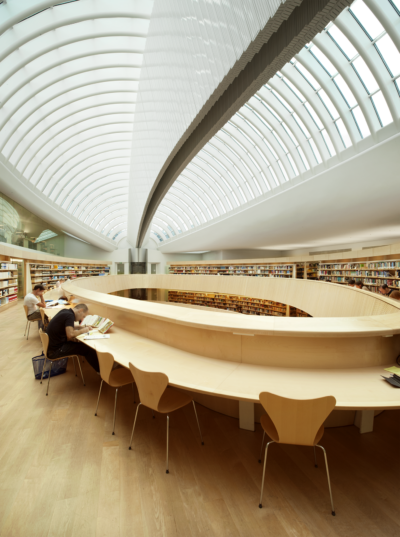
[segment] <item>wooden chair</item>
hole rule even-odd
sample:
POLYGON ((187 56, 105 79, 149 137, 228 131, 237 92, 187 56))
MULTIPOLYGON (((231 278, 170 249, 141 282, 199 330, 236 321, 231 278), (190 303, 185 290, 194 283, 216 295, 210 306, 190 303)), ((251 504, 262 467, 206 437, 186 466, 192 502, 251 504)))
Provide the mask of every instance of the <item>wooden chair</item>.
POLYGON ((263 428, 263 436, 259 462, 261 463, 262 451, 266 432, 271 439, 266 445, 259 507, 262 508, 262 500, 266 466, 268 448, 270 444, 277 443, 310 446, 314 446, 314 458, 316 468, 317 464, 315 447, 321 448, 324 454, 332 511, 332 515, 335 516, 326 451, 323 447, 318 444, 324 433, 324 422, 336 405, 336 399, 332 396, 309 400, 298 400, 285 398, 268 392, 262 392, 259 396, 260 402, 267 413, 261 417, 261 424, 263 428))
POLYGON ((128 364, 137 385, 140 399, 136 412, 130 441, 129 450, 131 450, 132 441, 139 409, 140 406, 143 405, 153 410, 167 415, 167 434, 166 467, 166 473, 169 474, 169 413, 185 406, 192 402, 201 440, 201 444, 204 445, 201 431, 194 400, 189 395, 168 386, 169 382, 168 376, 163 373, 143 371, 137 368, 131 363, 128 364))
POLYGON ((113 426, 112 436, 115 434, 116 409, 117 403, 117 397, 119 388, 129 384, 132 384, 134 399, 135 404, 134 386, 135 382, 130 370, 124 367, 112 370, 115 362, 113 355, 109 353, 97 351, 98 361, 99 361, 101 381, 97 404, 95 414, 96 417, 102 388, 104 380, 110 387, 116 388, 115 395, 113 426))
POLYGON ((45 355, 45 360, 43 366, 41 379, 40 383, 42 384, 44 370, 45 368, 46 360, 50 360, 50 367, 47 386, 46 396, 48 396, 52 364, 54 362, 59 361, 65 358, 73 358, 74 364, 75 376, 77 376, 75 361, 75 358, 77 358, 81 374, 83 384, 85 387, 85 383, 78 355, 71 355, 53 359, 48 357, 47 353, 49 342, 49 336, 44 332, 40 328, 39 332, 42 343, 44 355, 45 355))
POLYGON ((45 313, 44 308, 39 308, 44 329, 46 329, 49 323, 48 317, 47 317, 45 313))
POLYGON ((25 304, 23 307, 24 309, 27 321, 27 322, 25 330, 24 337, 27 336, 27 340, 29 339, 30 323, 33 323, 38 322, 39 324, 39 319, 31 320, 28 317, 28 308, 25 304))

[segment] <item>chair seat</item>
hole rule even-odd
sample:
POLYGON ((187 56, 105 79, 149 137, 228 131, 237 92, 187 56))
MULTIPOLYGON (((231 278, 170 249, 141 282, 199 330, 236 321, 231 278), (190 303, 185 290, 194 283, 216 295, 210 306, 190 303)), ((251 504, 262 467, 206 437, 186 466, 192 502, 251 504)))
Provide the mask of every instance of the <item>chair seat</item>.
POLYGON ((134 379, 130 370, 123 367, 112 370, 108 381, 107 383, 112 387, 118 388, 126 385, 134 383, 134 379))
POLYGON ((185 393, 179 391, 173 388, 167 387, 160 400, 158 406, 157 411, 161 413, 168 413, 183 407, 191 403, 193 399, 185 393))
MULTIPOLYGON (((269 437, 275 442, 279 443, 279 436, 274 424, 268 414, 265 414, 261 416, 260 422, 264 430, 269 437)), ((317 433, 314 441, 314 445, 318 444, 324 433, 324 425, 321 426, 317 433)))

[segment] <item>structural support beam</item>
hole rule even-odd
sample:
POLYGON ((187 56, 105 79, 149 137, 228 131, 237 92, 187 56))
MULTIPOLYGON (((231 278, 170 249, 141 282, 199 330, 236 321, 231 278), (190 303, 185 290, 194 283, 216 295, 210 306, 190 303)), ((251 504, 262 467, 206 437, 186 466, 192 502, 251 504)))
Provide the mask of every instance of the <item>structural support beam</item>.
POLYGON ((362 410, 360 411, 356 411, 355 422, 354 420, 354 425, 359 428, 361 434, 371 432, 373 432, 374 416, 374 410, 362 410))
POLYGON ((255 430, 254 411, 254 403, 246 401, 239 401, 239 427, 242 429, 253 431, 255 430))
POLYGON ((332 20, 336 18, 344 8, 351 4, 352 0, 287 0, 283 6, 292 12, 284 22, 275 20, 276 15, 270 20, 230 71, 193 121, 166 162, 156 180, 146 203, 138 231, 136 246, 141 247, 156 210, 171 186, 190 161, 200 150, 251 97, 264 84, 313 38, 332 20), (271 29, 279 23, 279 27, 271 36, 271 29), (221 95, 221 86, 226 88, 221 95))

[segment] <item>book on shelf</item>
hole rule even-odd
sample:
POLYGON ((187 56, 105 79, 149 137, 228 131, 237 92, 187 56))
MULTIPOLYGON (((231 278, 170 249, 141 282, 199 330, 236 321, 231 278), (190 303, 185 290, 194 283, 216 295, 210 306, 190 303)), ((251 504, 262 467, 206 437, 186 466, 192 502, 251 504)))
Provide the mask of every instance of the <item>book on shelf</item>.
POLYGON ((101 333, 103 334, 107 332, 115 323, 110 320, 97 315, 87 315, 83 321, 82 320, 81 326, 91 326, 101 333))

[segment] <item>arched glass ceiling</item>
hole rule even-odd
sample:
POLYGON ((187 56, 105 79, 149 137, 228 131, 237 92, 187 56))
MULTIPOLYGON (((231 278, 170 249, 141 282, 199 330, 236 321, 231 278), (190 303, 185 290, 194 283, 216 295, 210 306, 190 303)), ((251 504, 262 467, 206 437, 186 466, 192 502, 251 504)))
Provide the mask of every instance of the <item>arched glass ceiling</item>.
POLYGON ((119 240, 126 235, 128 185, 135 101, 142 59, 153 1, 149 0, 140 1, 122 0, 96 0, 94 10, 92 2, 76 0, 60 2, 37 0, 12 0, 0 6, 0 25, 4 30, 0 37, 0 151, 22 176, 53 202, 110 239, 119 240))
POLYGON ((379 131, 393 122, 399 131, 400 123, 400 0, 357 0, 345 10, 250 99, 206 145, 190 163, 168 192, 154 217, 151 236, 159 243, 187 230, 166 215, 180 215, 190 230, 227 213, 303 174, 369 137, 376 143, 380 141, 379 131))

